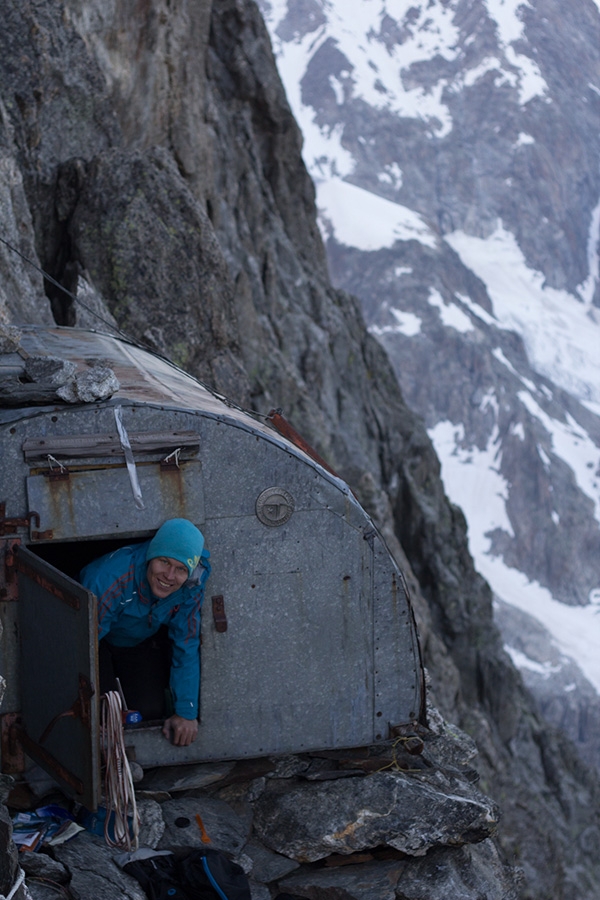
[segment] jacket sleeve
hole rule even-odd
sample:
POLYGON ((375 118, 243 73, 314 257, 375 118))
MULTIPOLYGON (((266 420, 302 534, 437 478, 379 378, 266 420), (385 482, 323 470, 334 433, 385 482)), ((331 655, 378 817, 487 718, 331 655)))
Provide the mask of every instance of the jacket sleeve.
POLYGON ((198 707, 200 683, 200 640, 202 591, 193 588, 188 599, 175 613, 169 624, 169 635, 173 642, 170 681, 170 685, 173 696, 175 714, 190 720, 198 718, 198 707))
POLYGON ((115 559, 115 555, 111 554, 97 559, 84 568, 80 575, 80 581, 82 585, 92 591, 96 595, 98 603, 98 640, 104 638, 109 632, 112 624, 122 607, 125 596, 131 594, 134 577, 134 563, 130 560, 115 559))

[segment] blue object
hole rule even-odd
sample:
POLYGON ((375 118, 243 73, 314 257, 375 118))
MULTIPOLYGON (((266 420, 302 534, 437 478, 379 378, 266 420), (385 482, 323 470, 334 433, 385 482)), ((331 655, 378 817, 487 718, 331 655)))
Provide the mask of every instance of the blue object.
MULTIPOLYGON (((84 809, 80 818, 80 824, 88 831, 101 837, 104 837, 107 811, 105 807, 99 806, 97 812, 92 813, 84 809)), ((115 815, 113 810, 110 815, 108 833, 111 840, 115 841, 114 826, 115 815)), ((133 838, 133 819, 129 815, 127 818, 130 837, 133 838)))
POLYGON ((138 723, 142 721, 142 716, 140 712, 136 710, 131 712, 131 710, 126 712, 125 723, 128 724, 134 724, 138 723))
POLYGON ((205 855, 202 858, 202 865, 209 881, 221 900, 228 900, 227 895, 223 891, 215 879, 209 867, 208 862, 205 855))
POLYGON ((187 567, 189 577, 199 564, 204 546, 204 538, 201 532, 187 519, 177 518, 166 521, 158 530, 150 542, 146 558, 148 562, 157 557, 165 557, 175 559, 187 567))
POLYGON ((173 643, 170 685, 174 701, 174 712, 184 718, 192 720, 198 717, 200 612, 204 594, 205 584, 210 572, 209 551, 202 549, 199 583, 188 582, 168 597, 159 599, 152 595, 146 576, 149 541, 133 546, 125 546, 92 562, 81 571, 80 580, 84 586, 95 593, 98 599, 98 640, 105 638, 113 645, 119 647, 134 647, 157 632, 161 625, 167 625, 169 636, 173 643))

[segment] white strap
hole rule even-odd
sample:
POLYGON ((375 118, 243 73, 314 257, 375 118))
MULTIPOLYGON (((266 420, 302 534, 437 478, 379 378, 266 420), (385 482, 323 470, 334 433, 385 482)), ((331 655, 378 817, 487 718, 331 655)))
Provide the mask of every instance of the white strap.
POLYGON ((11 900, 17 891, 23 883, 25 876, 24 870, 19 867, 17 878, 13 886, 8 895, 4 896, 3 894, 0 894, 0 900, 11 900))

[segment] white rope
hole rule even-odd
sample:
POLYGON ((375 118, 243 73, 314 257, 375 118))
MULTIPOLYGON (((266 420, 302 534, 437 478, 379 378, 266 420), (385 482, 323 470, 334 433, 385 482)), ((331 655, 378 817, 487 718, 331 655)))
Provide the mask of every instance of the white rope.
POLYGON ((182 448, 180 447, 174 450, 164 458, 163 463, 169 463, 172 459, 177 468, 180 468, 179 464, 179 460, 182 448))
POLYGON ((111 846, 129 850, 137 850, 139 843, 139 832, 140 822, 136 802, 131 771, 125 750, 122 715, 122 705, 119 693, 112 691, 102 696, 102 740, 106 761, 104 788, 106 815, 104 834, 106 843, 111 846), (112 812, 114 815, 114 839, 109 833, 112 812), (128 822, 128 813, 130 806, 132 818, 131 835, 128 822))
POLYGON ((0 900, 11 900, 17 891, 23 883, 25 876, 24 870, 19 867, 17 878, 13 886, 8 895, 4 896, 3 894, 0 894, 0 900))
POLYGON ((47 454, 47 458, 50 470, 53 471, 54 469, 54 463, 59 467, 61 474, 67 471, 66 467, 57 459, 51 454, 47 454))

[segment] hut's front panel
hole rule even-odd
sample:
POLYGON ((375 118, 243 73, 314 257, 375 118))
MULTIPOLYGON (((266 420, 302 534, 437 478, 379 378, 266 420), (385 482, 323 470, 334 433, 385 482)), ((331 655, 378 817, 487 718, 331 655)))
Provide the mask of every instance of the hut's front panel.
MULTIPOLYGON (((186 516, 203 531, 211 555, 212 573, 207 587, 202 626, 201 725, 198 740, 188 748, 174 748, 153 728, 128 733, 139 763, 146 765, 361 745, 388 738, 390 726, 417 718, 421 709, 420 666, 412 620, 400 575, 369 519, 344 486, 280 441, 266 437, 263 429, 222 416, 123 403, 122 419, 129 436, 172 435, 161 447, 134 453, 136 471, 127 468, 121 454, 106 452, 105 436, 115 432, 115 409, 109 404, 58 410, 15 419, 0 428, 0 450, 3 456, 0 499, 6 500, 6 517, 23 518, 32 513, 29 530, 17 529, 22 542, 73 578, 84 564, 107 549, 106 541, 145 539, 168 517, 186 516), (80 450, 60 451, 62 438, 78 435, 80 450), (179 432, 188 434, 188 445, 173 457, 179 432), (34 450, 41 440, 48 441, 48 453, 34 450), (98 454, 94 456, 94 440, 100 440, 98 454), (196 447, 189 435, 198 435, 196 447)), ((17 687, 8 693, 1 711, 16 710, 20 702, 16 672, 8 681, 17 687)))

